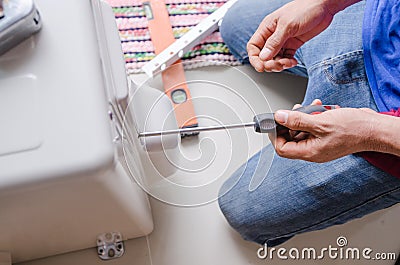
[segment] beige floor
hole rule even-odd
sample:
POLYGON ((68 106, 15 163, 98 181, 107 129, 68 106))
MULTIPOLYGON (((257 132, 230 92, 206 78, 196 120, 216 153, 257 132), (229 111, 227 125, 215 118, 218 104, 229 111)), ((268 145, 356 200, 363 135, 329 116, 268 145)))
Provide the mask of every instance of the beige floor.
MULTIPOLYGON (((341 260, 337 259, 311 260, 263 260, 256 257, 259 246, 242 240, 228 225, 219 210, 215 198, 215 191, 211 185, 205 196, 198 188, 228 177, 234 169, 268 142, 265 136, 256 134, 250 129, 229 132, 203 133, 196 139, 185 140, 180 147, 181 156, 185 158, 183 162, 177 158, 179 169, 168 178, 169 183, 155 183, 151 188, 152 195, 151 202, 155 224, 155 231, 147 238, 132 239, 126 242, 126 253, 122 258, 104 263, 98 259, 95 248, 24 263, 25 265, 108 264, 165 265, 213 265, 228 264, 232 265, 285 264, 394 264, 394 261, 341 260), (170 204, 189 205, 200 204, 207 201, 212 201, 201 206, 191 207, 173 206, 170 204), (184 185, 192 185, 193 192, 188 192, 184 185), (194 165, 199 170, 192 172, 188 169, 194 165), (175 185, 184 187, 176 190, 175 185)), ((213 118, 225 123, 251 120, 253 112, 260 112, 291 107, 295 102, 300 102, 304 92, 306 80, 280 74, 257 74, 249 66, 232 69, 225 67, 209 67, 187 72, 188 78, 196 88, 191 91, 197 100, 196 111, 204 117, 201 121, 205 126, 213 122, 213 118)), ((339 236, 347 237, 348 247, 359 248, 370 248, 375 252, 393 252, 397 254, 400 249, 400 235, 399 231, 400 209, 398 205, 344 225, 298 236, 283 245, 287 249, 313 247, 318 250, 330 245, 336 247, 336 241, 339 236)), ((156 158, 152 160, 144 158, 147 176, 152 180, 162 169, 156 158)), ((143 80, 143 76, 132 76, 136 81, 143 80)))

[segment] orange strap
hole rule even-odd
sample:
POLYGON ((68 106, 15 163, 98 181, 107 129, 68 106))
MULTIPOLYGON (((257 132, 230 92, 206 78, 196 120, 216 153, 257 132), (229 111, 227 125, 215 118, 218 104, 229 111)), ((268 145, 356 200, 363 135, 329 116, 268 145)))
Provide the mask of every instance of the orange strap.
MULTIPOLYGON (((190 92, 187 84, 183 67, 180 60, 162 72, 162 79, 165 92, 169 97, 173 104, 176 118, 180 128, 191 127, 197 127, 198 125, 190 92)), ((152 42, 155 49, 155 53, 158 54, 175 41, 171 24, 164 0, 144 0, 143 3, 144 8, 148 21, 148 25, 152 42)))

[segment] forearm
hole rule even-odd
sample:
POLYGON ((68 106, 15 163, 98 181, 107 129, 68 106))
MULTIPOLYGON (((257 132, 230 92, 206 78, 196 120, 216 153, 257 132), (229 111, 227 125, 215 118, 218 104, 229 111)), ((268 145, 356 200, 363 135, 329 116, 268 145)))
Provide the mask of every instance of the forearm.
POLYGON ((377 116, 372 123, 369 145, 372 150, 371 151, 394 154, 395 155, 400 156, 400 139, 399 135, 400 131, 400 118, 381 114, 376 114, 377 116))
POLYGON ((361 0, 322 0, 327 6, 328 9, 331 14, 333 15, 356 3, 360 1, 361 0))

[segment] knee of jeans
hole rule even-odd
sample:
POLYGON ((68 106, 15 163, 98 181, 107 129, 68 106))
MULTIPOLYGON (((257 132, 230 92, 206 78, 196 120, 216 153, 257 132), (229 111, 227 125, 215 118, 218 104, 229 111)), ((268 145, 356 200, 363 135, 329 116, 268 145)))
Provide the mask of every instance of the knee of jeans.
POLYGON ((236 7, 239 5, 235 4, 228 10, 226 14, 225 14, 220 27, 220 32, 222 37, 224 41, 228 46, 232 46, 235 42, 237 34, 237 31, 235 26, 238 22, 238 20, 240 17, 240 7, 236 7))
POLYGON ((218 201, 220 209, 230 226, 241 235, 243 239, 260 244, 264 244, 268 240, 277 238, 280 234, 279 227, 285 227, 284 220, 280 220, 277 208, 273 208, 273 204, 262 205, 261 209, 259 205, 253 205, 254 197, 252 197, 247 185, 240 182, 233 186, 236 179, 234 175, 224 183, 218 201), (268 215, 262 214, 264 213, 268 213, 268 215))
POLYGON ((220 28, 220 32, 223 40, 237 60, 238 60, 242 63, 246 63, 248 61, 247 54, 247 37, 250 33, 248 31, 246 27, 238 27, 238 25, 248 18, 243 16, 243 11, 244 5, 247 1, 239 1, 230 8, 223 18, 222 23, 220 28))
MULTIPOLYGON (((260 215, 254 214, 253 210, 249 210, 249 205, 245 202, 246 198, 242 196, 238 197, 235 193, 230 191, 219 198, 219 206, 229 225, 237 232, 238 232, 243 239, 260 244, 263 244, 269 240, 279 237, 279 232, 276 225, 277 220, 273 218, 274 214, 274 209, 263 209, 263 211, 271 213, 267 216, 264 216, 260 221, 260 215), (241 206, 240 202, 244 203, 241 206)), ((284 222, 279 224, 280 225, 285 226, 284 222)))
MULTIPOLYGON (((245 211, 243 211, 241 207, 237 207, 237 203, 234 202, 235 199, 232 190, 219 197, 218 201, 220 209, 230 226, 237 232, 246 240, 252 241, 251 235, 248 235, 249 227, 249 220, 246 216, 245 211)), ((241 198, 235 198, 239 200, 241 198)))

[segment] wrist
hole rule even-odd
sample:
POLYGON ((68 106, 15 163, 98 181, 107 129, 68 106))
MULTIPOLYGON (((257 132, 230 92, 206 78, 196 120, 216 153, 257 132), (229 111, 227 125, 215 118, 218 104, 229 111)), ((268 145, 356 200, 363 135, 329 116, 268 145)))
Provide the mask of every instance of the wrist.
POLYGON ((376 113, 374 118, 371 122, 371 129, 366 149, 369 151, 374 151, 384 153, 388 153, 400 156, 400 141, 397 135, 400 130, 400 118, 376 113))
POLYGON ((334 15, 339 12, 343 10, 349 6, 356 3, 360 1, 361 0, 322 0, 324 3, 327 9, 330 14, 334 15))

